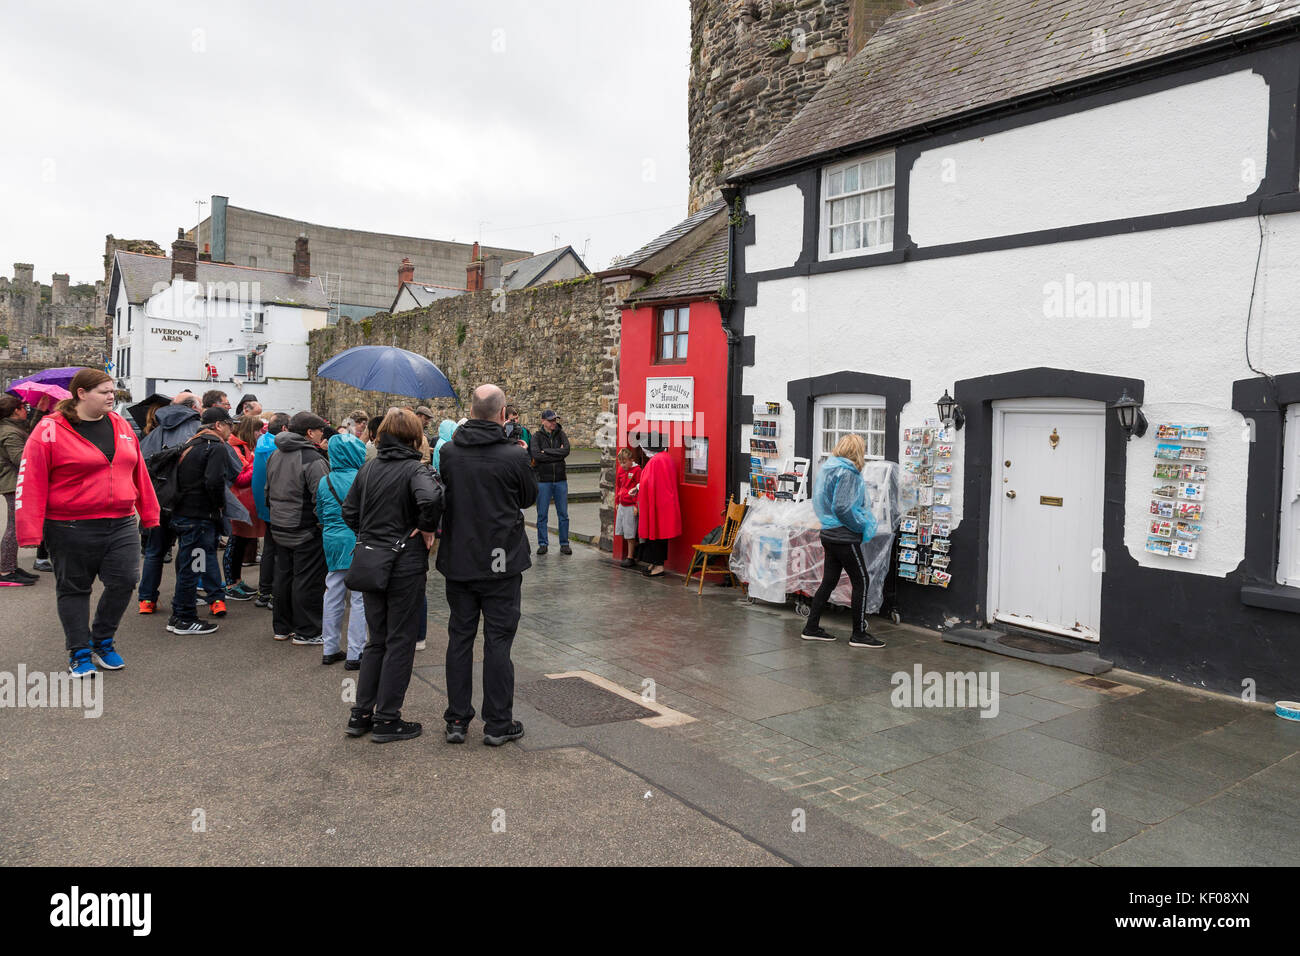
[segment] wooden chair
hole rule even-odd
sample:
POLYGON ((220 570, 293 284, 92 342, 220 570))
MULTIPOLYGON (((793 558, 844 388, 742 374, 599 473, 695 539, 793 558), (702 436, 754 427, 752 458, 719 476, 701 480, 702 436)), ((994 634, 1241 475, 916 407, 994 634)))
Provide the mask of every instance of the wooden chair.
POLYGON ((740 527, 747 509, 747 502, 734 502, 734 497, 729 497, 726 511, 721 540, 718 544, 696 544, 692 546, 695 552, 683 586, 688 586, 697 566, 699 567, 700 581, 698 592, 701 595, 706 574, 725 574, 730 576, 733 584, 739 584, 729 566, 729 559, 740 527), (723 568, 710 567, 709 562, 712 557, 723 557, 727 563, 723 568))

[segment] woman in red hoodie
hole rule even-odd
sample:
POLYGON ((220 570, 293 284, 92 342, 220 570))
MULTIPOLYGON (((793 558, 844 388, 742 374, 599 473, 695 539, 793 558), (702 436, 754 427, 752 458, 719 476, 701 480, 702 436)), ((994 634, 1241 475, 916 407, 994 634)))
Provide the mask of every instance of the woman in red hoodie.
POLYGON ((44 538, 54 564, 58 614, 64 630, 72 677, 85 677, 97 673, 96 664, 112 671, 125 666, 114 646, 115 633, 139 577, 140 549, 136 513, 146 528, 159 524, 159 505, 132 426, 114 412, 114 380, 101 370, 82 368, 68 385, 72 396, 39 422, 25 445, 15 504, 19 545, 34 546, 44 538), (91 589, 97 575, 105 585, 92 624, 89 620, 91 589))

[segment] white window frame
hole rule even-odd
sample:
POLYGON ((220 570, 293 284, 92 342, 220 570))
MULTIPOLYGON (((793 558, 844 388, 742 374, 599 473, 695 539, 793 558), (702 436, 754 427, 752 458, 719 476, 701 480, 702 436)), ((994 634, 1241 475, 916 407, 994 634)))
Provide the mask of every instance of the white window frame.
POLYGON ((829 408, 840 409, 868 409, 869 427, 863 431, 853 426, 846 431, 839 428, 837 415, 837 426, 832 430, 836 436, 836 442, 845 433, 863 434, 867 442, 867 460, 884 460, 888 425, 887 420, 886 401, 884 396, 858 393, 844 393, 817 397, 814 403, 813 441, 812 450, 812 469, 814 473, 831 453, 823 451, 826 429, 824 425, 824 411, 829 408), (875 418, 874 411, 879 411, 880 429, 870 427, 870 419, 875 418), (872 453, 872 436, 878 436, 878 453, 872 453))
POLYGON ((1282 488, 1279 535, 1279 561, 1277 571, 1278 584, 1300 588, 1300 403, 1288 406, 1284 418, 1282 488))
POLYGON ((242 310, 242 331, 249 332, 260 333, 264 331, 264 312, 246 308, 242 310))
MULTIPOLYGON (((879 153, 859 156, 851 160, 834 164, 823 168, 821 177, 819 215, 819 260, 831 260, 893 251, 894 218, 896 214, 895 194, 897 183, 897 171, 896 156, 892 150, 879 153), (890 204, 888 236, 874 245, 831 252, 832 204, 857 196, 862 197, 873 195, 882 197, 887 194, 890 204), (847 170, 887 156, 893 159, 893 177, 888 185, 859 188, 853 191, 837 193, 834 197, 830 193, 832 180, 837 174, 842 175, 847 170)), ((852 221, 862 224, 869 221, 879 221, 884 232, 884 215, 880 207, 883 199, 878 201, 877 216, 867 219, 860 218, 852 221)))

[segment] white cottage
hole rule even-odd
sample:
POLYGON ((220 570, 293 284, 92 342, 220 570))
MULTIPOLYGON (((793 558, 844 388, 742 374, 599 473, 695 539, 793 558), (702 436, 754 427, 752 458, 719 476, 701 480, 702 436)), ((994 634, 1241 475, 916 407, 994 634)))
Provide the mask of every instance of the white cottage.
POLYGON ((327 326, 328 302, 320 278, 310 276, 307 239, 299 238, 293 274, 196 260, 194 243, 178 237, 171 258, 117 251, 107 303, 114 331, 113 374, 139 400, 155 392, 170 395, 187 388, 198 394, 210 389, 226 390, 233 407, 244 393, 254 393, 267 412, 310 410, 310 381, 308 377, 308 337, 311 330, 327 326))
POLYGON ((1117 666, 1234 693, 1253 686, 1262 698, 1294 697, 1300 690, 1300 140, 1300 0, 1130 3, 1113 0, 952 0, 895 15, 751 162, 731 177, 728 196, 745 214, 733 236, 734 331, 740 336, 733 402, 734 487, 745 494, 754 404, 781 402, 777 455, 822 458, 846 430, 865 435, 871 455, 903 462, 931 503, 916 515, 920 538, 941 537, 943 551, 918 540, 900 592, 903 617, 978 644, 1021 630, 1117 666), (956 402, 946 437, 924 429, 945 395, 956 402))

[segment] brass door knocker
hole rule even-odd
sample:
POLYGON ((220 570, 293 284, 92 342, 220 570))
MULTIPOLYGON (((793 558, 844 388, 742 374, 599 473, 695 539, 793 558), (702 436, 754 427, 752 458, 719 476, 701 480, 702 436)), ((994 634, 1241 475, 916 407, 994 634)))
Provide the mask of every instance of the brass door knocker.
POLYGON ((1049 444, 1053 450, 1056 448, 1060 441, 1060 437, 1057 430, 1054 428, 1049 438, 1049 444))

